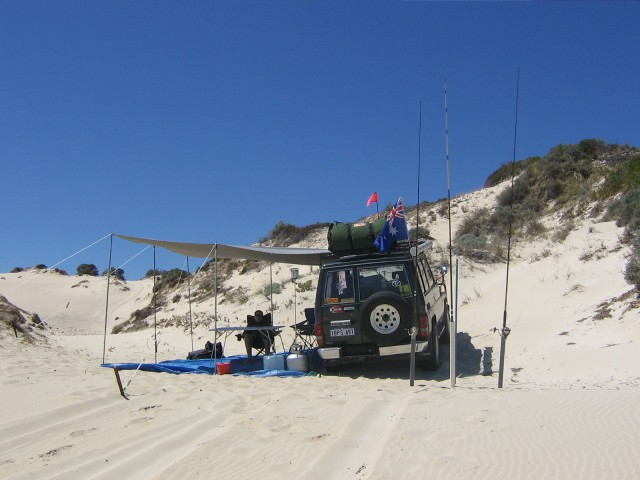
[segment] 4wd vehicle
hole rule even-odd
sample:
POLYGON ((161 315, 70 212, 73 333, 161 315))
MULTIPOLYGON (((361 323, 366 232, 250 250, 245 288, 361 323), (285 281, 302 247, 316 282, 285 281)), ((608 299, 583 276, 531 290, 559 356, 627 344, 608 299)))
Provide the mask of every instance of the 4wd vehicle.
POLYGON ((377 358, 411 354, 411 330, 414 325, 418 327, 416 341, 416 363, 423 368, 435 371, 440 365, 439 342, 447 343, 449 339, 449 311, 445 286, 441 271, 437 282, 424 251, 432 245, 429 240, 415 247, 392 251, 388 254, 374 253, 344 256, 322 267, 319 278, 315 307, 315 330, 319 353, 327 369, 334 369, 338 364, 377 358))

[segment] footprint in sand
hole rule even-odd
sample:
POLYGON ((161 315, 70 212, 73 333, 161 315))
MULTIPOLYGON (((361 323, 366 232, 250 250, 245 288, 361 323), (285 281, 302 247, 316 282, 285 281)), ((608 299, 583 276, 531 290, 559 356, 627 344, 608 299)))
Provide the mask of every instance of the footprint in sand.
POLYGON ((51 457, 59 454, 66 450, 70 449, 74 445, 64 445, 64 446, 53 449, 43 454, 40 454, 39 457, 43 458, 47 457, 51 457))
POLYGON ((130 425, 134 425, 148 422, 149 421, 153 420, 153 418, 151 417, 143 417, 132 420, 131 422, 129 422, 130 425))
POLYGON ((288 431, 291 429, 290 425, 284 424, 278 424, 270 428, 271 432, 278 433, 283 433, 288 431))
POLYGON ((88 429, 75 431, 70 434, 70 437, 80 437, 88 434, 98 429, 96 428, 92 428, 88 429))
POLYGON ((161 407, 161 405, 149 405, 151 406, 147 406, 139 408, 138 411, 146 411, 157 408, 161 407))

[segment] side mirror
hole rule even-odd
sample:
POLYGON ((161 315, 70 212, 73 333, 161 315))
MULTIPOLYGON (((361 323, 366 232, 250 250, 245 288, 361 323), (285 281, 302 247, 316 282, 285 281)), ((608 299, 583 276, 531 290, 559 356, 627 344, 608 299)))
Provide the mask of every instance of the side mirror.
POLYGON ((448 269, 447 265, 443 264, 442 263, 439 267, 439 269, 440 273, 444 276, 448 271, 448 269))

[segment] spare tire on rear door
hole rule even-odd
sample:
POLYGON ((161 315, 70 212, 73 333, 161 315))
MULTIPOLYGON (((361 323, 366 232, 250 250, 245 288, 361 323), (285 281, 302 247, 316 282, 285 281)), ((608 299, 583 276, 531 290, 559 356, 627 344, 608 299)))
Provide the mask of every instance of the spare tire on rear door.
POLYGON ((410 334, 408 333, 411 323, 411 309, 409 304, 398 294, 391 292, 379 292, 370 296, 363 305, 361 312, 361 325, 364 334, 379 345, 384 346, 393 345, 397 344, 410 334))

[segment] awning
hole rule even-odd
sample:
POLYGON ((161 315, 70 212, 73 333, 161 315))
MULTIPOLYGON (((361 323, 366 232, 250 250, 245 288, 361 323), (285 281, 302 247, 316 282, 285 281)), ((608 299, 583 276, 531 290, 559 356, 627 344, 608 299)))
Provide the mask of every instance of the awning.
POLYGON ((115 234, 119 238, 132 242, 160 247, 181 255, 196 258, 238 259, 261 260, 270 262, 303 265, 321 265, 334 256, 329 250, 324 249, 277 247, 236 246, 214 243, 190 243, 151 239, 115 234))

